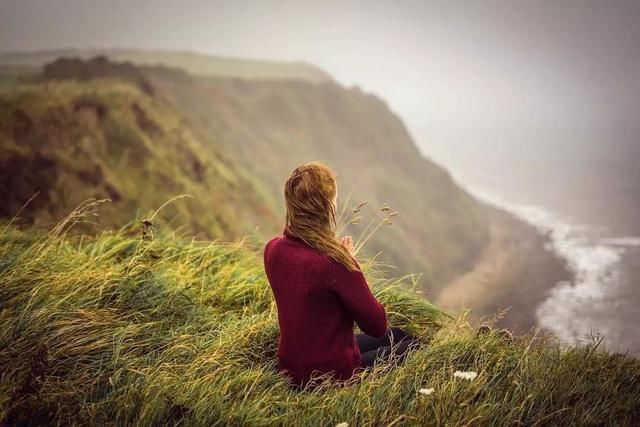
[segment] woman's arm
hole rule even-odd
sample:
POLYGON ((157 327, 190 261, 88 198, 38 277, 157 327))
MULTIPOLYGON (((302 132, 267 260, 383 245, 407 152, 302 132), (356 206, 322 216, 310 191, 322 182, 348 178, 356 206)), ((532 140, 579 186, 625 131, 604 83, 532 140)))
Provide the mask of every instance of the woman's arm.
POLYGON ((330 263, 328 281, 329 285, 339 296, 347 310, 361 330, 366 334, 377 337, 381 337, 386 333, 388 326, 387 318, 385 310, 383 306, 375 297, 372 293, 362 271, 350 271, 344 266, 334 261, 330 263))
POLYGON ((264 248, 263 253, 263 263, 266 276, 268 277, 269 275, 268 267, 269 263, 269 251, 270 247, 276 239, 277 238, 273 238, 267 242, 264 248))

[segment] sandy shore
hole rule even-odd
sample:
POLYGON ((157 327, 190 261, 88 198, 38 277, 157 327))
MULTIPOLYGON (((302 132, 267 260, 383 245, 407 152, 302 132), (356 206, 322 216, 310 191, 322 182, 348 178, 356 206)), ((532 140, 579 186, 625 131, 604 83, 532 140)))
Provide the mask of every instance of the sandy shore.
POLYGON ((507 310, 497 324, 520 333, 528 332, 536 323, 535 311, 538 306, 547 296, 549 290, 555 286, 557 282, 570 279, 570 273, 566 268, 564 262, 556 257, 551 251, 546 249, 549 239, 539 233, 531 226, 517 219, 505 211, 485 205, 490 221, 491 240, 471 270, 457 277, 447 284, 435 299, 436 303, 454 313, 459 312, 463 306, 471 309, 471 319, 478 322, 484 319, 490 319, 503 310, 507 310))

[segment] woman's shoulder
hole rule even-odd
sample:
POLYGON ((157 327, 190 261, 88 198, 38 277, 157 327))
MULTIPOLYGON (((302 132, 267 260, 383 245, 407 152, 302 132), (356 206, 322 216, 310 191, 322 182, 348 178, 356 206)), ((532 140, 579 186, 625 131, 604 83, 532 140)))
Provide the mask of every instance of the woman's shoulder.
POLYGON ((271 249, 276 247, 283 248, 288 251, 294 251, 298 249, 302 249, 303 250, 310 247, 300 239, 290 237, 285 234, 281 234, 274 237, 267 241, 264 248, 265 252, 271 249))
POLYGON ((282 235, 279 235, 275 236, 267 241, 265 246, 268 246, 284 238, 283 237, 282 235))
POLYGON ((277 249, 276 252, 290 255, 295 254, 295 256, 305 258, 308 262, 310 258, 314 258, 314 262, 322 262, 323 266, 329 267, 332 260, 328 255, 321 251, 308 245, 308 244, 301 239, 283 234, 271 238, 265 245, 264 250, 265 254, 273 249, 277 249))
POLYGON ((267 241, 264 247, 264 251, 265 253, 275 244, 276 244, 284 238, 285 237, 281 235, 277 235, 279 236, 276 236, 267 241))

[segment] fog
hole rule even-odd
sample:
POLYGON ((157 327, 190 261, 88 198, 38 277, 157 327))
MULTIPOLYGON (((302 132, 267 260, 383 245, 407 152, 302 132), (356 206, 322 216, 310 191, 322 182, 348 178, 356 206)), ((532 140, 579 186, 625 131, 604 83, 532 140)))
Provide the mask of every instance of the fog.
POLYGON ((0 4, 0 50, 28 50, 67 47, 133 47, 190 50, 221 55, 287 60, 304 60, 323 67, 344 84, 357 84, 384 97, 408 124, 413 134, 426 147, 489 134, 492 141, 482 138, 482 144, 495 142, 495 132, 524 133, 542 128, 554 130, 583 128, 587 125, 606 129, 613 125, 633 126, 636 122, 634 113, 640 105, 640 88, 637 70, 640 60, 640 4, 632 1, 538 1, 532 2, 486 1, 482 2, 420 1, 386 2, 348 1, 308 2, 288 1, 221 2, 209 1, 116 1, 106 2, 67 0, 52 2, 3 0, 0 4))
MULTIPOLYGON (((576 286, 557 289, 556 295, 575 302, 578 293, 586 298, 579 310, 589 312, 592 303, 599 307, 598 322, 607 317, 621 302, 612 292, 638 299, 634 277, 618 278, 629 265, 640 265, 637 253, 631 260, 619 242, 630 242, 629 248, 637 247, 635 237, 640 234, 640 173, 637 166, 640 159, 640 2, 631 1, 404 1, 400 2, 344 1, 303 2, 297 1, 108 1, 59 0, 55 1, 0 1, 0 50, 34 50, 67 47, 125 47, 187 50, 220 55, 290 61, 306 61, 322 67, 344 85, 357 85, 384 98, 405 123, 424 154, 445 166, 469 191, 483 195, 547 232, 571 229, 571 235, 554 236, 555 250, 575 266, 576 286), (580 293, 580 284, 597 282, 597 291, 580 293), (608 292, 612 303, 603 303, 602 294, 608 292), (588 271, 590 265, 600 268, 596 273, 588 271)), ((606 330, 619 339, 622 326, 639 317, 636 306, 624 307, 625 317, 606 324, 606 330)), ((556 316, 550 322, 569 337, 574 337, 556 316)), ((579 333, 593 326, 584 312, 579 333)), ((567 322, 580 314, 574 311, 562 314, 567 322)), ((564 299, 558 299, 555 307, 567 307, 564 299)))

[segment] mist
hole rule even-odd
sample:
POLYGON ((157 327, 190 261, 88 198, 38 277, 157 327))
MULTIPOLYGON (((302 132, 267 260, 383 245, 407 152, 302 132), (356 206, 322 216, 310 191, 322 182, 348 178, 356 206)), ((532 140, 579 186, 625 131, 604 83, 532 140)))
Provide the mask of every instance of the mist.
MULTIPOLYGON (((90 2, 78 0, 0 2, 0 51, 42 50, 60 48, 132 48, 194 51, 208 54, 280 61, 304 61, 321 67, 343 85, 356 86, 380 96, 401 117, 422 153, 445 167, 462 186, 475 195, 491 201, 548 234, 569 227, 581 243, 578 252, 565 252, 567 239, 554 241, 557 254, 576 266, 575 277, 587 275, 575 257, 584 249, 598 255, 603 246, 612 250, 592 265, 604 265, 603 270, 588 276, 614 301, 597 318, 606 317, 618 302, 608 276, 622 274, 620 295, 637 296, 637 244, 623 245, 602 242, 633 242, 640 233, 640 175, 640 127, 637 117, 640 101, 640 3, 632 1, 551 1, 519 2, 496 0, 480 2, 432 1, 375 2, 359 1, 332 1, 317 3, 291 1, 217 2, 187 0, 179 2, 141 1, 90 2)), ((621 324, 639 316, 636 309, 627 307, 621 324)), ((561 320, 553 319, 559 332, 567 331, 561 320)), ((619 339, 619 328, 607 327, 619 339)))
POLYGON ((572 1, 512 2, 506 1, 470 2, 325 2, 313 5, 306 2, 211 2, 199 1, 165 2, 149 1, 100 3, 71 0, 47 3, 30 0, 18 2, 1 2, 0 50, 31 50, 66 47, 128 47, 188 50, 221 55, 294 61, 306 61, 319 65, 345 85, 356 84, 387 99, 422 143, 444 144, 443 140, 466 138, 499 131, 525 133, 537 129, 581 129, 587 125, 605 130, 614 125, 633 126, 636 121, 633 112, 640 104, 638 77, 640 34, 640 5, 632 1, 596 2, 572 1))

